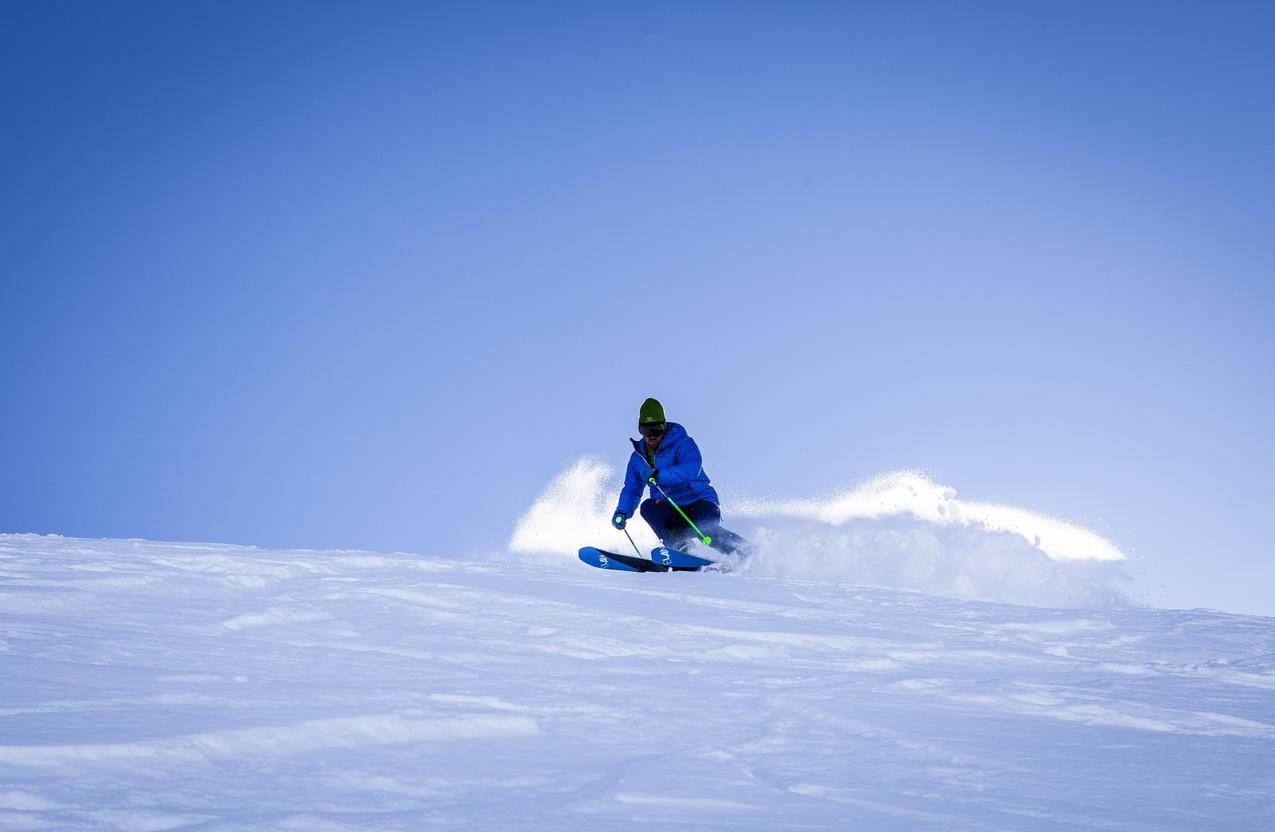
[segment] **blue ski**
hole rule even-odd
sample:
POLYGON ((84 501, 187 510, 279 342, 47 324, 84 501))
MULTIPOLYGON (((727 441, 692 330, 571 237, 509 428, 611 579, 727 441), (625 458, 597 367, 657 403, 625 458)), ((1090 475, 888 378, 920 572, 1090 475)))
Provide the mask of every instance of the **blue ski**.
POLYGON ((579 550, 578 557, 585 563, 600 568, 624 571, 643 572, 698 571, 699 565, 668 564, 658 563, 642 558, 610 552, 591 547, 584 547, 579 550))
POLYGON ((715 561, 687 553, 680 550, 664 547, 657 547, 651 551, 651 558, 654 563, 674 568, 683 567, 701 568, 715 563, 715 561))

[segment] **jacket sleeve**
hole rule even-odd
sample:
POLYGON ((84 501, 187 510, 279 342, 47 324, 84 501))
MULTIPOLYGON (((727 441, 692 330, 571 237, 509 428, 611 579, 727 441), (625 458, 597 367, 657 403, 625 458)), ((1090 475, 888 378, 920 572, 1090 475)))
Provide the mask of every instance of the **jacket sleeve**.
POLYGON ((698 479, 702 474, 702 458, 700 450, 694 440, 688 436, 678 449, 676 464, 670 467, 660 469, 659 480, 661 484, 675 485, 682 484, 698 479))
POLYGON ((625 478, 625 483, 621 492, 616 512, 622 512, 628 517, 632 517, 638 505, 644 488, 645 482, 643 475, 637 470, 637 454, 633 454, 630 458, 625 478))

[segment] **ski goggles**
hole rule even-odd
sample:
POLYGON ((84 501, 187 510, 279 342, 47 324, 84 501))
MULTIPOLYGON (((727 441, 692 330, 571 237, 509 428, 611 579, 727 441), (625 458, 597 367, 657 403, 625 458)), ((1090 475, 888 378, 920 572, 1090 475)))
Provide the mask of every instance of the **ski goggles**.
POLYGON ((639 432, 644 437, 656 437, 664 435, 667 430, 667 424, 662 422, 660 423, 655 423, 639 425, 639 432))

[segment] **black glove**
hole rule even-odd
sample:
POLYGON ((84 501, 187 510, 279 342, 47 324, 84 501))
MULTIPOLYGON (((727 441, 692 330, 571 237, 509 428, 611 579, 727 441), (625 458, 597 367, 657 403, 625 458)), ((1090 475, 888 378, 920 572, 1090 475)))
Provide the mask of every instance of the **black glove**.
POLYGON ((615 528, 623 530, 627 521, 627 517, 625 513, 617 511, 612 519, 612 523, 615 528))
POLYGON ((648 482, 654 484, 658 484, 659 471, 658 468, 654 468, 648 478, 648 482))

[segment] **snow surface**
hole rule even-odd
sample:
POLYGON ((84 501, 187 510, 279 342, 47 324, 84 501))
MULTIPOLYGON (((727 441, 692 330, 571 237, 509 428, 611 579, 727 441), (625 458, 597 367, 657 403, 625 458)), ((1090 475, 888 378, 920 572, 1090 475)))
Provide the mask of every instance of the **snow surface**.
POLYGON ((419 556, 8 535, 0 544, 0 830, 368 830, 473 829, 1270 830, 1275 820, 1275 619, 1196 611, 1149 610, 1118 603, 1078 610, 1003 604, 773 574, 633 574, 596 570, 561 556, 500 556, 476 563, 419 556))

